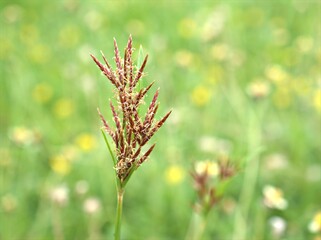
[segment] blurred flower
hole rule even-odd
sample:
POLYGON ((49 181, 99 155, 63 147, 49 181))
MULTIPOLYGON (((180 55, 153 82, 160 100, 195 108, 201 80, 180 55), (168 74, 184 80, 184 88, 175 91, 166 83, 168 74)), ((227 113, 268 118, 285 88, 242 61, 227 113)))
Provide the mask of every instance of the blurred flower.
POLYGON ((231 51, 230 47, 225 43, 216 43, 218 44, 213 45, 210 51, 211 55, 215 60, 222 61, 227 60, 229 58, 231 51))
POLYGON ((17 207, 17 201, 16 197, 10 194, 7 194, 1 197, 1 206, 4 212, 10 212, 14 211, 17 207))
POLYGON ((219 138, 212 136, 202 136, 199 140, 199 147, 202 151, 210 153, 215 153, 219 155, 228 155, 232 148, 231 142, 225 139, 219 138))
POLYGON ((220 180, 226 180, 232 177, 236 174, 237 170, 234 164, 230 161, 229 157, 225 156, 221 156, 219 159, 218 163, 219 169, 219 174, 220 180))
POLYGON ((78 195, 83 195, 87 193, 89 189, 89 185, 87 181, 85 180, 81 180, 76 182, 75 190, 78 195))
POLYGON ((281 153, 272 153, 264 158, 264 161, 266 169, 273 171, 274 170, 281 170, 287 168, 288 164, 288 157, 281 153))
POLYGON ((77 137, 75 141, 77 145, 82 151, 87 152, 88 152, 95 148, 97 143, 96 142, 96 138, 92 135, 84 133, 77 136, 77 137))
POLYGON ((14 49, 14 45, 13 45, 12 41, 11 41, 3 36, 0 36, 0 59, 6 59, 11 51, 14 49))
POLYGON ((32 92, 32 96, 35 101, 39 103, 44 103, 48 102, 51 98, 53 94, 53 92, 51 86, 46 83, 38 83, 34 88, 32 92))
POLYGON ((69 197, 69 189, 64 185, 60 185, 62 186, 58 186, 50 190, 49 196, 52 202, 57 205, 62 207, 64 206, 68 203, 69 197))
POLYGON ((178 24, 178 32, 180 35, 181 36, 185 38, 189 38, 196 34, 195 33, 195 32, 197 28, 196 22, 193 19, 189 18, 184 18, 180 20, 178 24))
POLYGON ((314 41, 312 37, 308 36, 301 36, 296 39, 296 44, 300 52, 305 53, 309 52, 313 47, 314 41))
POLYGON ((209 41, 212 39, 216 37, 223 31, 225 23, 227 19, 228 8, 224 6, 221 6, 211 13, 209 17, 204 22, 204 24, 202 28, 202 33, 199 35, 201 35, 203 40, 205 41, 209 41))
POLYGON ((187 67, 191 65, 192 65, 194 56, 192 55, 194 54, 189 51, 185 50, 180 50, 175 53, 175 56, 174 56, 177 63, 179 65, 183 67, 187 67))
POLYGON ((136 19, 132 19, 127 23, 126 28, 127 32, 130 32, 132 35, 139 36, 143 34, 144 34, 145 30, 145 25, 143 21, 136 19))
POLYGON ((195 170, 197 174, 204 174, 206 172, 210 177, 214 177, 218 176, 219 172, 219 164, 218 166, 217 162, 207 160, 205 161, 199 161, 195 163, 195 170))
POLYGON ((268 185, 263 188, 264 202, 264 203, 267 207, 282 210, 286 209, 288 204, 286 199, 284 199, 283 195, 283 191, 280 189, 270 185, 268 185))
POLYGON ((268 79, 269 79, 273 82, 277 84, 284 83, 284 81, 288 79, 288 75, 287 73, 281 66, 277 65, 273 65, 271 66, 270 66, 265 69, 265 73, 268 79))
POLYGON ((269 218, 269 223, 272 229, 272 232, 274 236, 278 238, 278 237, 282 236, 286 229, 287 225, 286 221, 283 218, 276 216, 269 218))
POLYGON ((154 51, 159 52, 161 52, 163 55, 167 48, 168 42, 167 44, 168 39, 163 35, 159 34, 153 34, 150 38, 150 45, 154 45, 153 46, 154 51))
POLYGON ((80 71, 79 64, 76 64, 72 62, 66 62, 62 67, 62 74, 65 79, 68 79, 73 80, 78 77, 81 76, 80 71))
POLYGON ((72 100, 70 99, 59 99, 55 104, 53 110, 54 113, 56 117, 63 119, 68 117, 73 113, 74 109, 74 104, 72 100))
POLYGON ((193 103, 198 106, 203 106, 207 104, 209 102, 211 97, 211 93, 209 89, 204 86, 200 86, 202 85, 195 87, 193 91, 192 92, 191 98, 193 103))
POLYGON ((20 41, 30 46, 35 44, 39 38, 39 31, 36 25, 30 24, 25 24, 24 26, 23 24, 19 33, 20 41))
POLYGON ((168 124, 175 125, 179 125, 183 119, 182 116, 182 110, 180 109, 173 109, 173 111, 170 118, 167 120, 168 124))
POLYGON ((94 10, 89 10, 84 16, 84 20, 87 26, 90 30, 95 31, 101 28, 102 24, 104 19, 103 20, 103 15, 101 13, 94 10))
POLYGON ((314 93, 313 104, 316 110, 320 113, 321 113, 321 89, 316 89, 314 93))
POLYGON ((314 233, 321 232, 321 210, 317 212, 314 216, 312 220, 309 224, 308 229, 309 227, 310 232, 314 233))
POLYGON ((80 59, 83 63, 87 63, 91 62, 91 58, 89 57, 89 53, 93 52, 93 50, 92 46, 91 46, 87 44, 83 44, 85 45, 81 45, 78 50, 78 55, 80 59))
POLYGON ((247 87, 247 94, 254 99, 260 99, 264 98, 268 96, 270 92, 270 87, 268 83, 264 81, 260 80, 256 81, 254 81, 250 83, 247 87))
POLYGON ((223 198, 222 201, 222 207, 225 213, 226 212, 228 214, 233 214, 237 204, 236 201, 232 198, 223 198))
POLYGON ((229 57, 229 61, 233 66, 238 67, 242 66, 244 62, 246 59, 246 53, 244 51, 236 49, 232 49, 234 50, 230 52, 229 57))
POLYGON ((69 160, 62 155, 61 154, 53 157, 50 161, 50 165, 53 171, 59 174, 64 175, 68 174, 71 170, 71 164, 69 160))
POLYGON ((7 6, 3 8, 1 16, 2 15, 3 15, 5 20, 9 23, 14 23, 20 20, 22 16, 22 7, 17 4, 10 4, 12 5, 7 5, 7 6))
POLYGON ((91 197, 89 198, 84 201, 83 208, 84 212, 90 215, 97 213, 101 210, 101 203, 99 199, 94 197, 91 197))
POLYGON ((15 127, 11 129, 9 136, 13 142, 14 142, 17 144, 24 145, 28 145, 33 144, 39 141, 41 137, 39 133, 31 129, 21 126, 17 127, 15 127))
POLYGON ((78 26, 70 24, 71 25, 64 25, 62 29, 60 30, 59 35, 59 44, 63 47, 69 48, 77 45, 80 39, 81 32, 78 26))
POLYGON ((321 179, 321 168, 320 164, 311 164, 313 165, 309 165, 306 170, 306 177, 307 181, 312 182, 319 182, 321 179))
POLYGON ((88 97, 93 95, 95 90, 96 86, 95 82, 91 75, 87 74, 83 74, 83 75, 80 80, 81 84, 81 87, 83 91, 88 97))
POLYGON ((79 4, 78 0, 65 0, 64 2, 63 0, 63 5, 66 9, 70 11, 74 11, 76 8, 77 10, 77 8, 79 4))
POLYGON ((172 185, 176 185, 182 182, 184 177, 184 172, 183 168, 177 165, 172 165, 166 170, 165 174, 165 178, 168 184, 172 185))
POLYGON ((77 147, 73 145, 66 145, 64 146, 63 147, 61 151, 61 155, 68 160, 71 161, 75 160, 75 157, 76 159, 79 153, 79 151, 77 147))
POLYGON ((51 57, 51 53, 50 49, 47 45, 41 44, 38 43, 33 45, 29 48, 28 49, 28 56, 30 59, 31 60, 36 63, 43 64, 47 62, 50 58, 51 57))
POLYGON ((283 45, 287 44, 287 43, 289 40, 289 33, 287 29, 279 27, 279 28, 274 29, 272 35, 273 33, 274 39, 273 43, 274 43, 279 46, 283 46, 283 45))

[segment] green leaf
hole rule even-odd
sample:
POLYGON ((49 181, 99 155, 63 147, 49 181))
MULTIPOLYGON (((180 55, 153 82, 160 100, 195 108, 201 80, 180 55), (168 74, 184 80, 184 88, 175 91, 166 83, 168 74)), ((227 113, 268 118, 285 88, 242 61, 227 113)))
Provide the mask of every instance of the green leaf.
POLYGON ((113 154, 110 146, 106 136, 103 130, 101 128, 101 131, 103 135, 105 142, 110 154, 113 161, 114 167, 115 167, 117 163, 115 158, 113 154))

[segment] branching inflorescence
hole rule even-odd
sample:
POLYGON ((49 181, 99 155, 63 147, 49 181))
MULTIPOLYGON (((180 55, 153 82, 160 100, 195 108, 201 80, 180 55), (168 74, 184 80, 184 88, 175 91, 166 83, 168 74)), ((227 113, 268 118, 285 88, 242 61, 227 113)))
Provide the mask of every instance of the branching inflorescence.
POLYGON ((132 42, 132 38, 130 35, 124 55, 124 59, 121 59, 118 47, 114 38, 114 47, 116 70, 114 71, 102 52, 102 56, 105 64, 101 63, 95 56, 91 55, 92 58, 103 73, 116 88, 115 94, 116 94, 117 105, 116 108, 110 99, 110 105, 115 125, 115 130, 110 126, 98 109, 99 114, 103 124, 103 128, 110 136, 115 144, 116 148, 116 157, 115 168, 118 179, 122 187, 125 185, 131 175, 148 157, 154 149, 155 143, 144 153, 142 149, 148 142, 151 138, 164 123, 172 112, 170 111, 162 118, 156 122, 155 115, 158 109, 159 104, 157 101, 159 93, 159 88, 155 93, 144 117, 139 115, 139 107, 143 102, 146 95, 152 86, 153 82, 143 89, 137 89, 137 85, 144 75, 144 69, 147 63, 148 55, 144 58, 142 65, 137 69, 133 64, 132 55, 133 51, 132 42))

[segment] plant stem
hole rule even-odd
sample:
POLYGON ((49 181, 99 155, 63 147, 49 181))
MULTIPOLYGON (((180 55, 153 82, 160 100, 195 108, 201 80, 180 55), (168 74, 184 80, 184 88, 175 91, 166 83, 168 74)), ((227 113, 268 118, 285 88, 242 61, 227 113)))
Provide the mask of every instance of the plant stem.
POLYGON ((116 240, 120 240, 121 232, 121 225, 122 211, 123 199, 124 189, 120 188, 118 188, 117 191, 117 204, 115 228, 114 239, 116 240))
POLYGON ((203 234, 205 229, 206 223, 206 217, 202 214, 197 212, 193 212, 190 225, 187 233, 186 240, 198 240, 202 239, 203 234))

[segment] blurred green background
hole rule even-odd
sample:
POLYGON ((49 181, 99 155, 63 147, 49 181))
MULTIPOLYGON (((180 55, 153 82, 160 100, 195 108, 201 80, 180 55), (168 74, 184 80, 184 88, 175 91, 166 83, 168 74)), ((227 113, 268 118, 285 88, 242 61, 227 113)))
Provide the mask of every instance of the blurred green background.
POLYGON ((321 164, 321 61, 320 36, 321 4, 318 0, 242 1, 82 1, 78 0, 52 1, 0 1, 0 126, 0 240, 29 239, 112 239, 116 202, 116 192, 112 165, 100 131, 101 124, 96 111, 97 106, 111 123, 108 99, 113 97, 113 89, 89 57, 89 52, 99 57, 101 49, 112 63, 114 36, 122 53, 129 35, 133 35, 135 49, 142 45, 149 58, 142 86, 156 80, 153 91, 160 87, 160 102, 159 117, 172 108, 174 113, 152 140, 157 145, 149 160, 137 171, 126 189, 122 232, 124 239, 185 239, 196 198, 190 173, 196 161, 211 160, 227 157, 240 169, 237 175, 231 180, 222 200, 211 212, 203 239, 235 240, 248 239, 321 239, 321 164))

